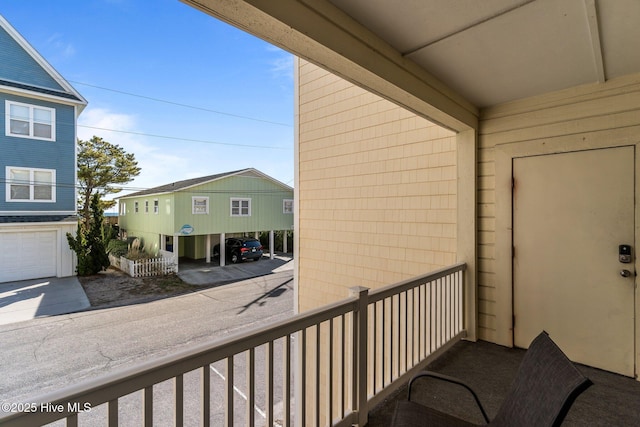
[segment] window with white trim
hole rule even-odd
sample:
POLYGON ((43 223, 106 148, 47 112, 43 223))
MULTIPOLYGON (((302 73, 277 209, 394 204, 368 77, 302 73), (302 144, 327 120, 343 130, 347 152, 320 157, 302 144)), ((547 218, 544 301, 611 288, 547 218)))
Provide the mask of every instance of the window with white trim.
POLYGON ((294 203, 293 199, 284 199, 283 202, 283 213, 286 214, 293 214, 293 203, 294 203))
POLYGON ((136 201, 134 203, 134 213, 136 213, 136 215, 139 211, 139 203, 140 202, 136 201))
POLYGON ((251 216, 251 198, 231 198, 231 216, 251 216))
POLYGON ((10 136, 55 141, 55 109, 27 104, 19 103, 7 100, 5 105, 7 118, 5 128, 7 137, 10 136))
POLYGON ((154 199, 153 204, 153 210, 154 214, 158 214, 159 212, 159 201, 158 199, 154 199))
POLYGON ((126 203, 122 201, 119 202, 120 212, 120 216, 125 216, 126 214, 126 203))
POLYGON ((56 190, 55 186, 56 170, 14 167, 8 166, 6 169, 6 201, 11 202, 56 202, 56 190))
POLYGON ((149 213, 149 201, 147 200, 145 200, 145 209, 144 213, 147 214, 149 213))
POLYGON ((209 214, 209 197, 196 196, 192 196, 192 214, 209 214))

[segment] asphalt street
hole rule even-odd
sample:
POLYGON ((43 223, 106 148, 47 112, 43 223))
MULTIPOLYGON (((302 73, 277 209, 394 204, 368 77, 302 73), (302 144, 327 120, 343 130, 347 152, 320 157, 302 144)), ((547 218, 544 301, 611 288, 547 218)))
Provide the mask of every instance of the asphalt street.
MULTIPOLYGON (((4 402, 28 402, 30 396, 39 395, 57 390, 61 387, 95 377, 144 361, 183 350, 189 346, 205 343, 241 330, 288 318, 293 315, 293 278, 292 269, 189 294, 143 304, 35 319, 14 324, 0 325, 0 399, 4 402)), ((214 363, 211 372, 213 425, 217 425, 224 413, 222 407, 224 367, 214 363)), ((132 396, 121 399, 120 409, 123 425, 138 424, 134 419, 140 416, 138 405, 141 398, 132 396)), ((163 383, 154 388, 154 402, 158 399, 158 425, 166 425, 159 421, 166 416, 171 418, 171 408, 163 408, 163 397, 172 396, 173 384, 163 383)), ((193 418, 199 411, 189 411, 190 405, 196 405, 198 400, 187 397, 199 387, 200 379, 197 373, 185 374, 185 414, 193 418)), ((81 417, 81 425, 104 425, 104 420, 93 422, 104 408, 96 408, 81 417)), ((235 400, 239 417, 244 417, 243 396, 247 394, 239 386, 235 400)), ((242 377, 246 360, 240 356, 234 359, 239 384, 243 384, 242 377)), ((260 394, 256 393, 256 420, 263 415, 260 394)), ((256 365, 260 370, 264 365, 262 352, 256 351, 256 365)), ((276 357, 282 357, 282 346, 275 345, 276 357)), ((281 387, 282 380, 276 377, 276 387, 281 387)))

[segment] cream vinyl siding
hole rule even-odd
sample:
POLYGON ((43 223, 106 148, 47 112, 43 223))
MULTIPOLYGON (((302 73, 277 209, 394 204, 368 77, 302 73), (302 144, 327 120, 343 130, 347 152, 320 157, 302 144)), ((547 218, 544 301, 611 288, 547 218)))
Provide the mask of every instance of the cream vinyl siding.
POLYGON ((348 297, 348 287, 361 286, 376 288, 431 271, 456 262, 457 179, 455 134, 307 62, 299 60, 299 112, 298 175, 299 197, 298 310, 303 311, 348 297))
MULTIPOLYGON (((477 194, 478 206, 478 258, 479 338, 507 345, 511 344, 511 235, 511 163, 513 158, 534 155, 566 152, 590 149, 632 145, 640 143, 640 75, 634 75, 599 84, 587 85, 482 110, 479 133, 477 194)), ((636 233, 636 242, 640 241, 636 233)))

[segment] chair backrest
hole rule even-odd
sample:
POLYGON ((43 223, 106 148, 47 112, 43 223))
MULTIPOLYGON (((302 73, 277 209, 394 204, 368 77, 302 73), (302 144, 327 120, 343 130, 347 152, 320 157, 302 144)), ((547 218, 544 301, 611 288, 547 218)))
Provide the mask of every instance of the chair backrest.
POLYGON ((578 395, 592 384, 584 375, 582 375, 578 370, 547 334, 543 330, 532 342, 523 359, 509 392, 496 416, 489 425, 495 426, 543 427, 560 425, 573 402, 578 395))

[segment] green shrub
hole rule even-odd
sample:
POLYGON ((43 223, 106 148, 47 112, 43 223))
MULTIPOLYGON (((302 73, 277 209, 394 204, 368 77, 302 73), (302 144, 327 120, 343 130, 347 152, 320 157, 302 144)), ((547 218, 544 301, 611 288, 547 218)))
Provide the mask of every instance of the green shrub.
POLYGON ((127 254, 124 256, 128 259, 135 260, 147 259, 151 257, 145 252, 141 241, 139 238, 135 238, 129 246, 127 254))
POLYGON ((108 254, 118 257, 125 256, 128 252, 129 248, 127 242, 122 240, 110 240, 108 244, 106 249, 108 254))
POLYGON ((78 262, 76 270, 79 276, 92 275, 106 269, 110 264, 104 244, 104 235, 102 227, 103 221, 103 211, 99 206, 99 195, 95 193, 91 200, 91 220, 87 229, 79 221, 76 237, 67 232, 67 238, 70 248, 76 253, 78 262))

